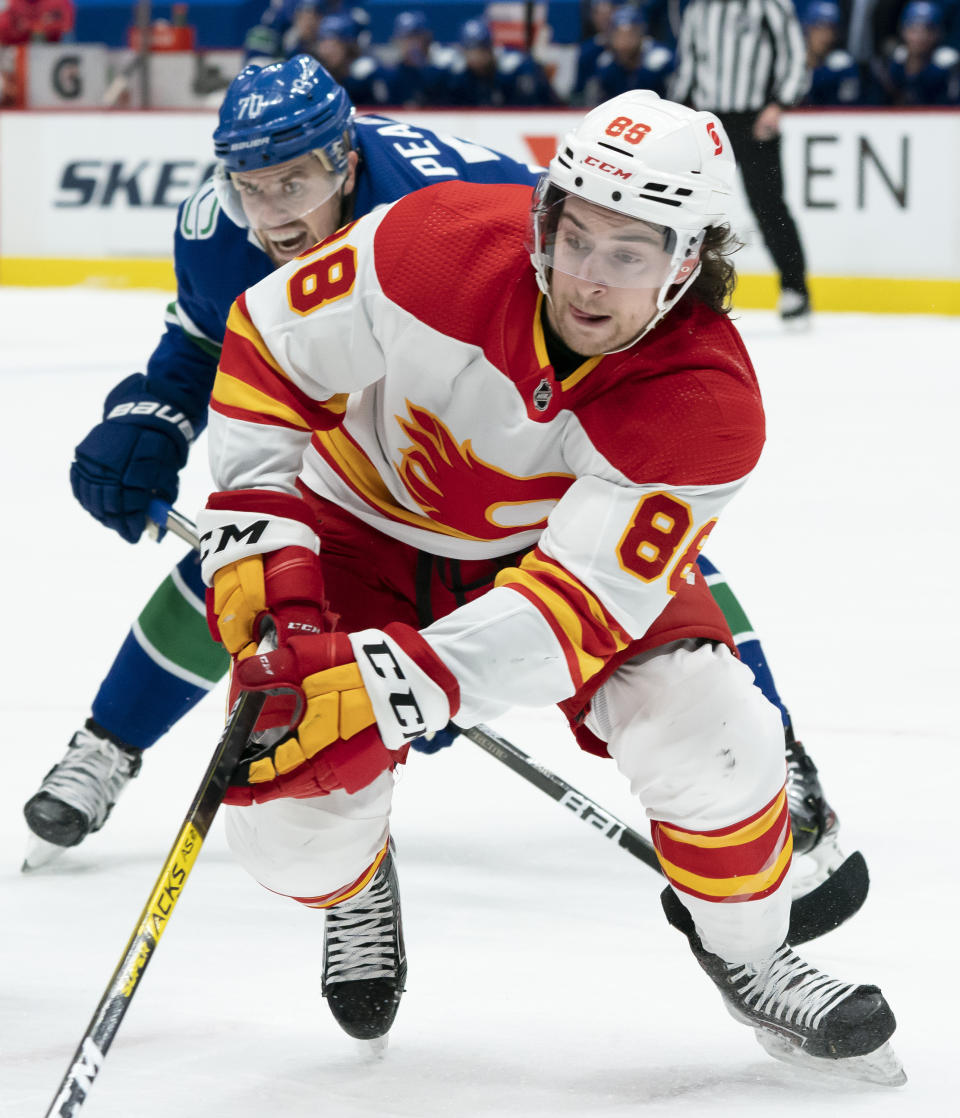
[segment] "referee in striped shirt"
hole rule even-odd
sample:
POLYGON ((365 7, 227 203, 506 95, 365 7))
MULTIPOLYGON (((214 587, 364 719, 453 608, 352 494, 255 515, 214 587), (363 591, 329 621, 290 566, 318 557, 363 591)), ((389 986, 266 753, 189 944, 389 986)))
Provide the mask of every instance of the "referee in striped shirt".
POLYGON ((792 0, 690 0, 684 9, 678 40, 678 65, 671 90, 672 99, 716 114, 725 127, 742 174, 747 197, 765 243, 781 276, 780 316, 786 321, 806 323, 810 309, 804 255, 797 228, 784 199, 780 144, 780 118, 782 109, 796 103, 804 93, 808 82, 804 42, 792 0))

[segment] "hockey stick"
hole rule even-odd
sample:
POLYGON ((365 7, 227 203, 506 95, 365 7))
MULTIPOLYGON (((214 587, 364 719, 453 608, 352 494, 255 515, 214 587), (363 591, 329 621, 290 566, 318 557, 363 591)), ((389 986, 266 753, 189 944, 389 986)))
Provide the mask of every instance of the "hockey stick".
POLYGON ((229 781, 252 731, 266 698, 261 692, 244 692, 236 702, 209 765, 125 951, 89 1024, 54 1100, 46 1113, 46 1118, 74 1118, 79 1112, 105 1059, 148 963, 167 925, 225 794, 229 781))
MULTIPOLYGON (((594 831, 611 840, 658 873, 663 874, 653 844, 628 825, 487 726, 479 725, 459 732, 572 812, 594 831)), ((855 850, 821 885, 792 901, 788 943, 798 945, 822 936, 855 915, 865 901, 869 885, 866 863, 861 853, 855 850)))
MULTIPOLYGON (((662 872, 653 844, 632 828, 488 727, 479 725, 459 732, 492 756, 573 812, 594 830, 611 840, 658 873, 662 872)), ((804 895, 793 899, 788 943, 797 945, 822 936, 851 918, 862 907, 869 889, 869 877, 865 861, 859 850, 850 855, 820 884, 804 895)), ((151 502, 149 516, 160 527, 165 527, 198 549, 199 539, 195 525, 185 517, 162 502, 151 502)))

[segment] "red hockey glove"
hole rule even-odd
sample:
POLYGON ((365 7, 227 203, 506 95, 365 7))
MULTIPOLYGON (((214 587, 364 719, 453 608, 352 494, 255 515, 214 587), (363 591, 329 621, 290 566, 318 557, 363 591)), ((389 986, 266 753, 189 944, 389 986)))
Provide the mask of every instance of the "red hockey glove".
POLYGON ((324 597, 316 519, 302 498, 286 493, 260 489, 213 492, 198 517, 204 580, 208 584, 207 611, 211 632, 235 658, 251 654, 267 617, 273 621, 279 645, 293 634, 330 630, 332 617, 324 615, 324 597))
POLYGON ((212 588, 206 594, 208 621, 212 635, 234 656, 242 659, 253 652, 265 619, 272 619, 276 630, 277 642, 281 647, 293 635, 324 632, 332 628, 336 619, 325 611, 323 578, 320 558, 307 548, 291 546, 263 555, 254 555, 236 560, 215 572, 212 588))
POLYGON ((443 729, 459 707, 459 687, 454 676, 417 631, 403 624, 390 624, 383 630, 292 637, 276 652, 249 656, 236 666, 235 679, 240 688, 292 697, 295 705, 291 722, 296 731, 274 746, 253 746, 238 767, 224 802, 244 805, 285 797, 301 798, 320 795, 342 788, 353 794, 405 759, 409 742, 424 733, 443 729))

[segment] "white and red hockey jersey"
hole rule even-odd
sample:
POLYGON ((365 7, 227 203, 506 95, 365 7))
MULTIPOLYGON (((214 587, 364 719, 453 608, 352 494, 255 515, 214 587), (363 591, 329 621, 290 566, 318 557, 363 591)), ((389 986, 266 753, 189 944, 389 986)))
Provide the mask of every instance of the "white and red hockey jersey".
MULTIPOLYGON (((425 629, 423 633, 459 678, 462 704, 458 720, 470 725, 518 704, 539 706, 569 698, 644 632, 693 578, 693 563, 716 518, 758 460, 764 437, 763 411, 752 367, 733 324, 694 299, 683 300, 651 333, 627 351, 589 359, 561 381, 554 376, 540 324, 541 296, 523 243, 531 192, 519 186, 481 186, 456 182, 428 187, 348 226, 244 293, 233 305, 211 403, 209 433, 213 477, 220 490, 269 489, 297 495, 297 480, 385 534, 437 555, 470 560, 529 550, 521 565, 503 570, 494 589, 425 629)), ((275 517, 264 531, 242 534, 256 514, 220 508, 200 514, 205 537, 219 541, 205 550, 204 577, 240 556, 295 544, 322 545, 306 522, 275 517)))

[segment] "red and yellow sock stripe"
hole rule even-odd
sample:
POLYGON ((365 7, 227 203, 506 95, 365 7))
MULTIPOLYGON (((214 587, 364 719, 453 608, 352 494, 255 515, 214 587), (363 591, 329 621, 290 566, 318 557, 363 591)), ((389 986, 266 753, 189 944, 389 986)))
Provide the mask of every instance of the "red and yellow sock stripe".
POLYGON ((294 897, 290 898, 308 907, 325 909, 329 908, 358 894, 370 883, 386 856, 389 846, 389 839, 366 870, 356 879, 352 883, 330 893, 311 897, 294 897))
POLYGON ((704 900, 718 902, 739 902, 759 899, 775 891, 783 881, 791 862, 793 846, 785 788, 781 790, 771 801, 749 818, 724 828, 705 832, 692 831, 659 821, 652 823, 652 836, 660 863, 668 879, 678 890, 704 900))

